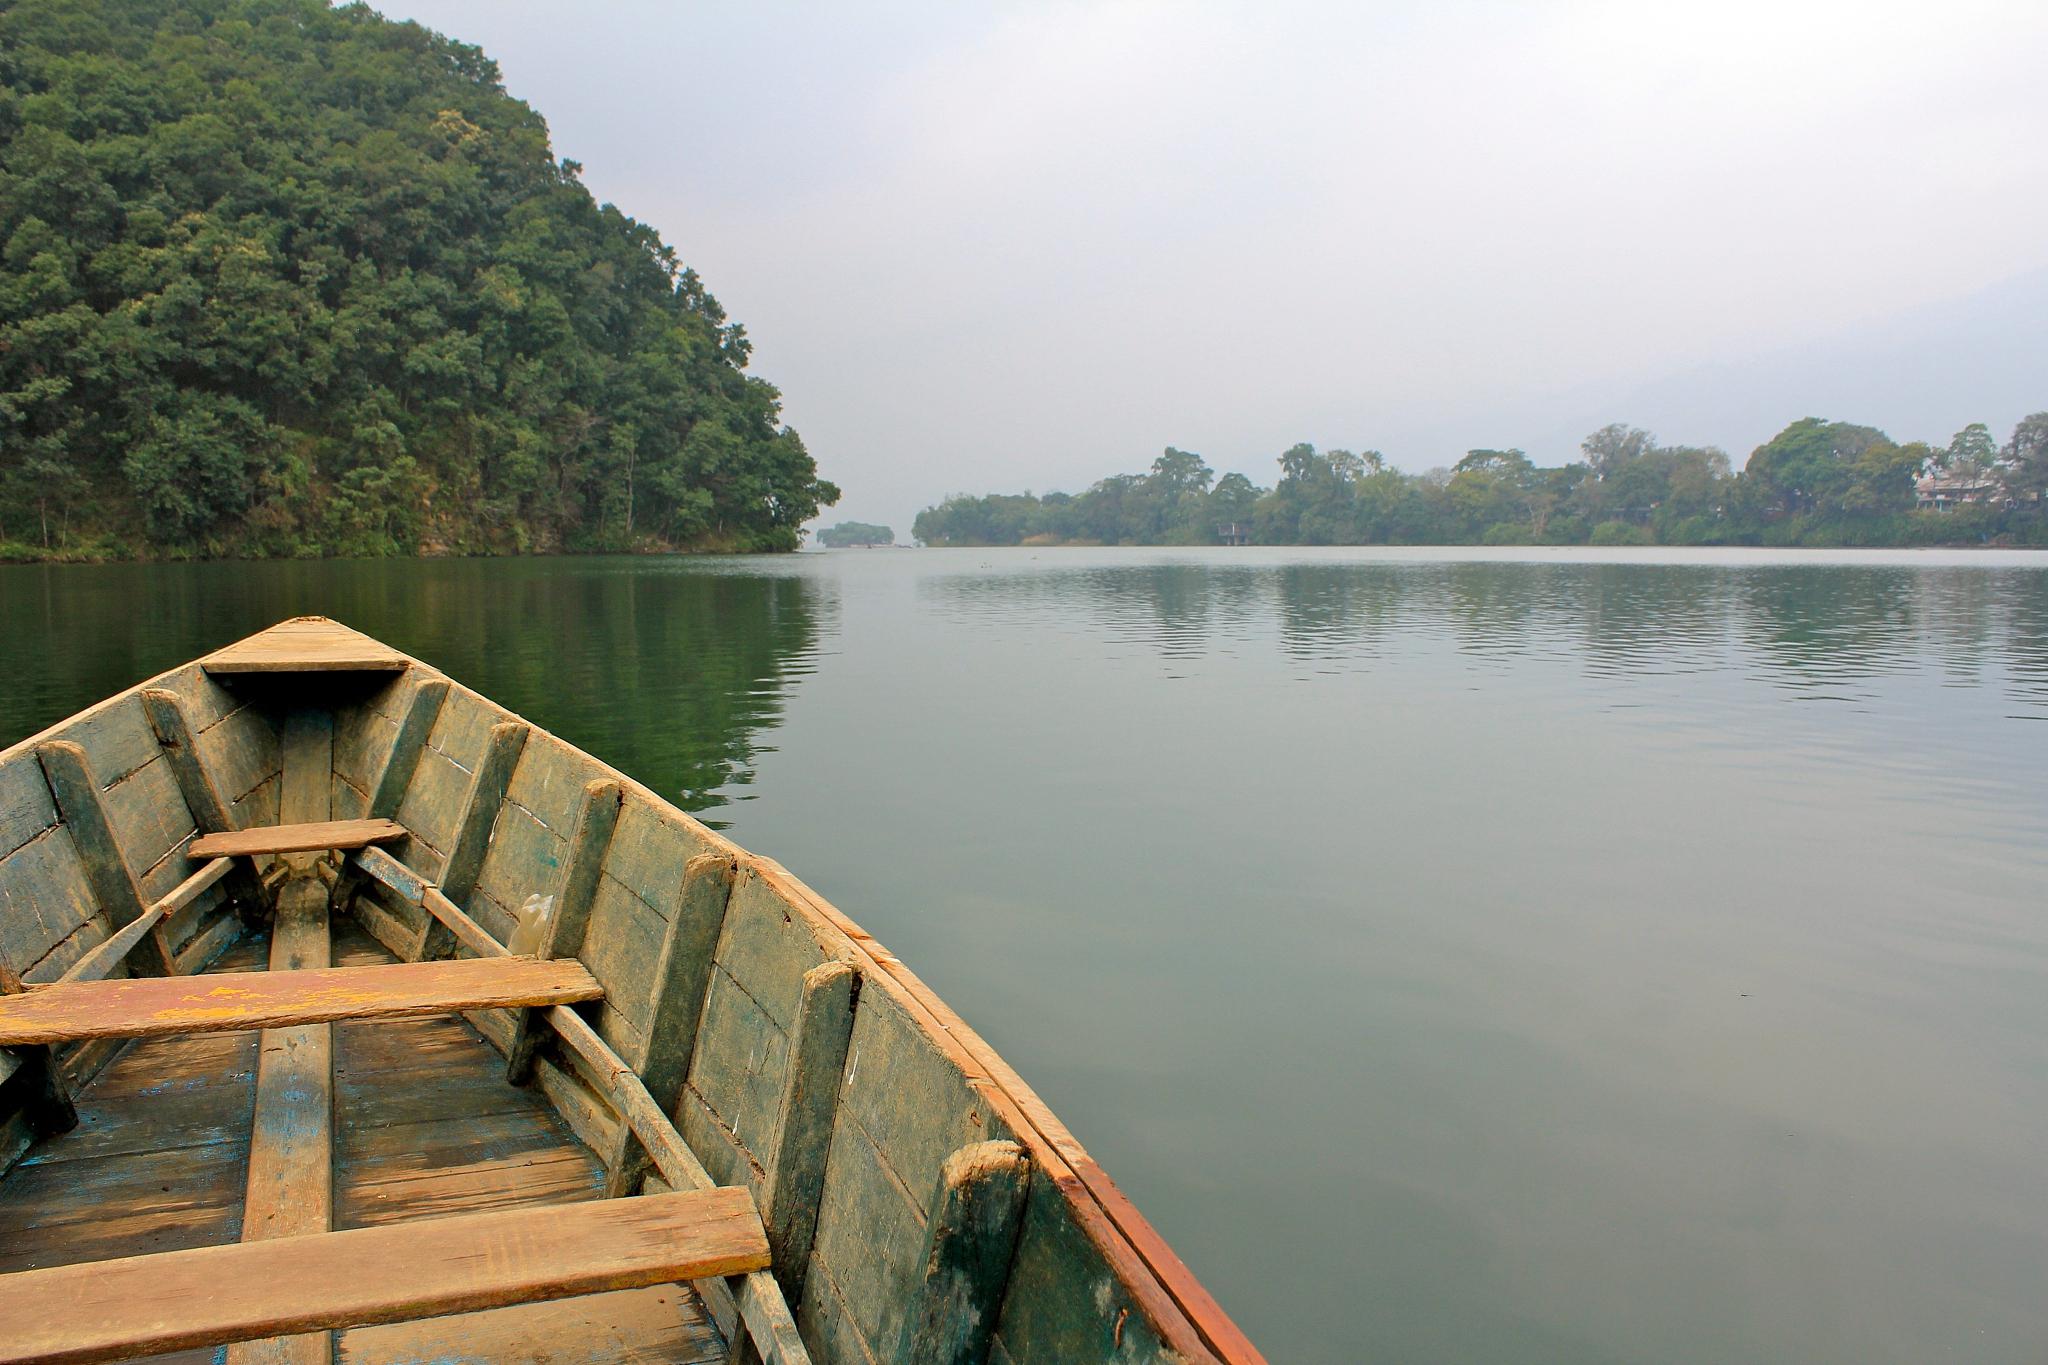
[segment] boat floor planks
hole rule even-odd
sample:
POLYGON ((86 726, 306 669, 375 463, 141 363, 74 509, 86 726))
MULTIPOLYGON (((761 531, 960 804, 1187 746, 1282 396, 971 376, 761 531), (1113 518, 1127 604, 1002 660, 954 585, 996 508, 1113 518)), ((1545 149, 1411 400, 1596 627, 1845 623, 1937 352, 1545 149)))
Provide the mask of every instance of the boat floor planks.
MULTIPOLYGON (((40 1143, 0 1184, 0 1273, 240 1241, 259 1034, 239 1032, 136 1040, 79 1094, 80 1128, 40 1143)), ((335 1024, 334 1224, 340 1230, 448 1215, 591 1200, 602 1194, 605 1170, 536 1090, 506 1085, 503 1058, 458 1016, 335 1024)), ((355 1365, 400 1361, 639 1362, 703 1365, 727 1359, 720 1339, 697 1297, 685 1286, 661 1286, 337 1332, 335 1359, 355 1365)), ((396 960, 350 920, 335 924, 333 959, 337 966, 374 966, 396 960)), ((268 953, 267 939, 254 935, 214 964, 214 972, 259 970, 268 953)), ((217 1350, 196 1350, 149 1358, 184 1365, 217 1360, 217 1350)))

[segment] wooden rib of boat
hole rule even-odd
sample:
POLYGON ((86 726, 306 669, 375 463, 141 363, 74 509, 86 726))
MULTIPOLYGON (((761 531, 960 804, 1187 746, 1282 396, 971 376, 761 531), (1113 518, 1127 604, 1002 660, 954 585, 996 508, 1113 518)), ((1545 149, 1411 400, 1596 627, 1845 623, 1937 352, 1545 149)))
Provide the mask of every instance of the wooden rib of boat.
POLYGON ((0 1362, 87 1362, 150 1356, 235 1362, 599 1360, 825 1362, 1260 1362, 1257 1351, 1018 1075, 894 956, 778 864, 740 849, 629 779, 415 660, 325 618, 299 618, 134 687, 0 755, 0 1362), (517 956, 505 947, 533 896, 555 898, 517 956))

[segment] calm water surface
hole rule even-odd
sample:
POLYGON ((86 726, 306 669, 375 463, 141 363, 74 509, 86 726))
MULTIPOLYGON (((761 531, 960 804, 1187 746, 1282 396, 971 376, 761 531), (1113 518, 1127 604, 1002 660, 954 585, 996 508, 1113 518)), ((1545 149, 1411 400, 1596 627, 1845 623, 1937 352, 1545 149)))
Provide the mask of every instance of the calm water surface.
POLYGON ((327 612, 406 648, 667 793, 812 882, 904 956, 1020 1067, 1276 1361, 2003 1361, 2048 1359, 2048 565, 2029 556, 1250 551, 842 552, 764 561, 596 560, 0 569, 0 741, 12 741, 148 674, 292 613, 327 612))

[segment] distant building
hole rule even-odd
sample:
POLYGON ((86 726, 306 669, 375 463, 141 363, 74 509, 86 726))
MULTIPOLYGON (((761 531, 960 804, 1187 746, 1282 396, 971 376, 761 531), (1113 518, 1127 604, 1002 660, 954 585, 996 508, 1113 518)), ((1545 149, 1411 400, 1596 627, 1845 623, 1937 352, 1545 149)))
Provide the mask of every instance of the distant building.
POLYGON ((1244 546, 1250 543, 1251 528, 1247 525, 1234 522, 1219 525, 1216 530, 1221 543, 1227 546, 1244 546))
POLYGON ((1948 472, 1934 471, 1920 478, 1915 485, 1916 509, 1946 511, 1962 505, 1990 503, 1998 500, 2000 488, 1997 478, 1989 472, 1948 472))

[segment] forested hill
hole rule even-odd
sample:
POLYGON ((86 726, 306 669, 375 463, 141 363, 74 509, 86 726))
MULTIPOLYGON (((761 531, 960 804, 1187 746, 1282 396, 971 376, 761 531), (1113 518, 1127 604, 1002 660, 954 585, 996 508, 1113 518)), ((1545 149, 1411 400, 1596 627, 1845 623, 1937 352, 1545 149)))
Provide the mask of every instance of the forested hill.
POLYGON ((838 497, 781 416, 778 390, 745 372, 749 341, 652 228, 592 200, 572 163, 555 161, 543 118, 507 93, 483 52, 357 5, 334 10, 314 0, 15 0, 0 7, 0 551, 10 556, 315 555, 683 548, 792 549, 802 523, 838 497))

